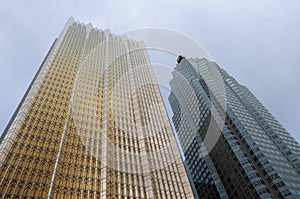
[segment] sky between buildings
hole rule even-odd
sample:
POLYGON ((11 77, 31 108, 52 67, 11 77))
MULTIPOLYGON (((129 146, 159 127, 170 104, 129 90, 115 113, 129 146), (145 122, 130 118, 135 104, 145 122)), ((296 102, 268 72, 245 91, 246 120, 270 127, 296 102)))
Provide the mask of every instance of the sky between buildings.
POLYGON ((62 30, 68 18, 72 16, 78 21, 86 23, 91 22, 94 26, 104 29, 109 29, 115 33, 119 33, 137 28, 150 27, 166 28, 178 31, 192 38, 204 47, 211 57, 215 61, 242 84, 247 86, 267 108, 299 142, 300 138, 299 124, 300 120, 300 94, 299 90, 300 82, 300 12, 300 0, 260 0, 244 1, 234 0, 156 1, 143 1, 139 0, 131 1, 87 1, 29 0, 25 1, 5 0, 1 1, 0 14, 1 27, 0 32, 0 91, 1 95, 0 108, 0 134, 1 134, 15 110, 52 43, 62 30))

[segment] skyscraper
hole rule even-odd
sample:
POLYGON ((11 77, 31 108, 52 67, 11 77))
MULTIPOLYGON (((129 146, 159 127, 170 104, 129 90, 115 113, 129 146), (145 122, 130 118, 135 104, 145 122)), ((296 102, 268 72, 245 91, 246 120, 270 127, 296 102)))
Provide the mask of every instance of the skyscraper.
POLYGON ((70 18, 61 34, 54 42, 11 120, 1 137, 0 154, 0 198, 20 197, 55 198, 193 198, 193 194, 174 135, 170 125, 147 53, 142 42, 133 41, 123 36, 112 35, 108 30, 104 31, 95 28, 90 24, 86 25, 76 22, 70 18))
POLYGON ((205 59, 186 59, 180 56, 171 81, 171 92, 169 99, 174 114, 172 119, 185 156, 190 180, 193 185, 195 193, 201 198, 262 198, 266 199, 277 198, 300 198, 300 146, 282 126, 246 87, 240 84, 215 63, 205 59))

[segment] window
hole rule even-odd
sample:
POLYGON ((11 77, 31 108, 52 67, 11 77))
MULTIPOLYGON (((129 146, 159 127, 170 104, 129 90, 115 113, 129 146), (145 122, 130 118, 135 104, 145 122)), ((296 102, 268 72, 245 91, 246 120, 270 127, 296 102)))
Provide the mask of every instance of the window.
POLYGON ((249 136, 245 138, 245 140, 249 140, 254 139, 250 136, 249 136))
POLYGON ((268 191, 264 188, 259 190, 256 192, 260 195, 265 194, 263 193, 268 193, 268 191))
POLYGON ((240 154, 239 155, 238 153, 237 158, 240 159, 244 157, 246 157, 246 154, 244 153, 240 154))
POLYGON ((287 151, 286 154, 287 155, 291 155, 293 153, 291 151, 287 151))
POLYGON ((273 135, 272 137, 273 139, 277 139, 278 137, 278 135, 273 135))
POLYGON ((228 132, 224 133, 225 136, 229 136, 231 133, 232 132, 228 132))
POLYGON ((240 162, 242 164, 240 165, 244 165, 250 162, 247 158, 246 160, 244 160, 240 162))
POLYGON ((233 150, 235 153, 243 150, 242 149, 240 146, 239 148, 237 148, 233 150))
POLYGON ((244 169, 246 172, 256 169, 253 167, 253 166, 249 166, 244 169))
POLYGON ((282 143, 282 140, 277 140, 277 143, 280 144, 282 143))
POLYGON ((259 177, 257 173, 253 173, 248 175, 249 179, 253 179, 254 178, 259 177))
POLYGON ((283 196, 286 196, 291 195, 291 192, 288 188, 286 191, 285 189, 282 193, 283 196))
POLYGON ((268 159, 264 159, 266 160, 261 161, 261 165, 264 165, 269 163, 268 159))
POLYGON ((259 179, 258 181, 256 181, 252 184, 256 187, 257 186, 259 186, 263 184, 259 179))
POLYGON ((241 145, 237 142, 235 142, 230 145, 232 146, 241 145))
POLYGON ((253 146, 251 145, 256 145, 256 142, 252 142, 248 145, 253 146))
POLYGON ((279 188, 285 186, 285 183, 282 181, 279 182, 275 184, 277 188, 279 188))
POLYGON ((272 174, 271 177, 270 175, 271 179, 275 179, 280 177, 278 173, 274 173, 276 174, 272 174))
POLYGON ((245 131, 240 134, 243 135, 250 134, 246 131, 245 131))
POLYGON ((285 149, 287 149, 287 146, 285 145, 281 146, 280 148, 284 150, 285 149))
POLYGON ((262 153, 258 154, 257 157, 258 159, 263 157, 266 156, 262 153))
POLYGON ((289 159, 293 162, 297 161, 299 159, 296 157, 292 157, 289 159))

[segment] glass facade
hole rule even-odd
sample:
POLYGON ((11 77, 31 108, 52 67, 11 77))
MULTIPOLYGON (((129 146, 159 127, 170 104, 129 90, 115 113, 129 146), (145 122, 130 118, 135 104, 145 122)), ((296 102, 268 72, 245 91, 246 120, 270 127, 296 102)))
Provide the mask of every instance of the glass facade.
POLYGON ((90 24, 86 25, 76 22, 70 18, 60 36, 55 41, 1 138, 0 151, 0 197, 8 198, 121 198, 194 198, 193 194, 177 144, 171 128, 147 53, 142 42, 133 41, 125 37, 112 35, 108 30, 104 31, 95 28, 90 24))
POLYGON ((201 198, 212 198, 216 195, 220 198, 300 198, 300 171, 299 167, 300 149, 299 145, 269 112, 245 86, 241 85, 215 63, 205 59, 183 59, 177 65, 173 74, 173 78, 170 83, 172 91, 169 97, 170 103, 174 114, 172 118, 185 156, 191 182, 195 188, 194 192, 201 198), (216 107, 219 113, 224 115, 224 125, 217 130, 220 134, 215 145, 204 155, 199 155, 204 144, 203 140, 212 132, 208 130, 208 126, 216 122, 212 115, 212 107, 216 107), (212 69, 216 69, 220 75, 222 83, 216 81, 215 85, 224 88, 226 99, 225 109, 220 106, 219 93, 207 84, 214 85, 204 79, 202 75, 212 69), (188 82, 195 96, 195 101, 187 90, 181 78, 188 82), (208 193, 207 187, 211 188, 208 193))

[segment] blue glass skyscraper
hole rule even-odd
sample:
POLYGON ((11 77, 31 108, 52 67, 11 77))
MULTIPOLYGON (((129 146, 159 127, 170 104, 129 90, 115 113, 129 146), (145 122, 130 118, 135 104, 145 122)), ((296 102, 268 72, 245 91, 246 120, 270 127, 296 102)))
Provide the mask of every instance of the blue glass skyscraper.
POLYGON ((195 194, 200 198, 262 198, 266 199, 277 198, 300 198, 300 146, 294 139, 259 101, 246 87, 240 84, 215 63, 205 59, 187 59, 180 57, 173 73, 173 78, 170 82, 171 92, 169 99, 174 114, 172 119, 185 157, 190 180, 193 185, 195 194), (213 82, 213 79, 207 80, 203 77, 210 70, 217 71, 222 82, 213 82), (207 146, 204 141, 208 136, 216 140, 212 147, 207 146), (223 125, 213 125, 220 121, 214 117, 214 113, 223 116, 223 125), (223 88, 224 98, 220 100, 220 92, 223 88), (207 149, 207 154, 203 153, 203 149, 207 149))

